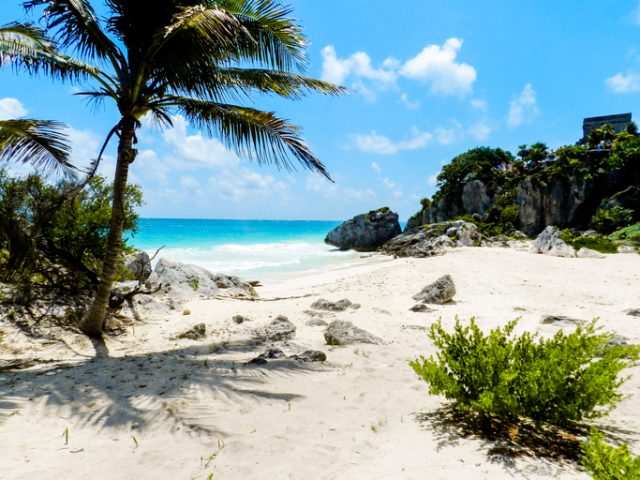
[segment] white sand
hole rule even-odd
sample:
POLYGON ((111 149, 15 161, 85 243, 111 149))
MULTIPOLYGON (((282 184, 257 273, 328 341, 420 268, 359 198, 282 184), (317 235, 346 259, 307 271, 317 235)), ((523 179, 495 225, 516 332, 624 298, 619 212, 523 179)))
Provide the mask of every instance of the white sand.
MULTIPOLYGON (((576 464, 523 454, 515 457, 501 455, 500 444, 479 438, 458 436, 455 425, 441 425, 439 413, 446 401, 427 395, 426 386, 406 364, 418 355, 434 353, 424 329, 440 316, 449 328, 457 317, 474 317, 485 330, 521 316, 520 328, 552 335, 559 327, 540 324, 542 315, 553 314, 583 319, 600 318, 602 325, 636 343, 640 342, 640 318, 624 315, 627 308, 640 308, 640 255, 613 255, 603 259, 565 259, 503 249, 467 248, 429 259, 363 260, 362 266, 281 280, 258 289, 262 298, 304 296, 281 301, 194 300, 187 305, 192 314, 184 317, 181 310, 161 318, 149 318, 123 336, 107 339, 108 356, 94 359, 91 344, 81 336, 70 336, 68 349, 48 344, 29 346, 21 333, 6 332, 0 358, 29 355, 70 359, 64 364, 0 375, 0 479, 205 479, 213 472, 215 479, 381 479, 588 478, 576 464), (296 346, 326 351, 329 360, 323 364, 301 364, 290 361, 272 361, 263 368, 243 364, 265 350, 250 343, 250 330, 279 315, 286 315, 297 327, 296 346), (320 297, 332 300, 347 298, 363 306, 325 319, 346 319, 389 342, 385 345, 325 346, 322 327, 307 326, 309 304, 320 297), (442 275, 451 274, 458 289, 455 305, 437 306, 433 313, 411 313, 412 295, 442 275), (208 338, 202 341, 174 340, 173 336, 199 322, 207 324, 208 338), (238 313, 254 319, 238 326, 230 318, 238 313)), ((598 423, 640 451, 640 367, 622 389, 629 396, 598 423)))

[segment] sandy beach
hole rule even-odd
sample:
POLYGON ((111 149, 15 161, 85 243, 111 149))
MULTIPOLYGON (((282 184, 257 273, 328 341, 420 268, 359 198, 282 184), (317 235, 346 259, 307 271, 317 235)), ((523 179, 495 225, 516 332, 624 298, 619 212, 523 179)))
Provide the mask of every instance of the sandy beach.
MULTIPOLYGON (((629 343, 640 343, 640 321, 624 311, 640 307, 640 254, 620 254, 599 258, 560 258, 501 248, 458 248, 438 257, 419 259, 364 258, 359 266, 281 278, 259 286, 260 301, 196 299, 171 313, 147 317, 96 348, 84 336, 69 334, 65 345, 58 342, 30 339, 0 320, 4 335, 0 349, 1 359, 36 357, 60 362, 0 374, 0 479, 264 479, 402 479, 589 478, 561 446, 545 452, 545 446, 507 444, 502 440, 484 439, 447 420, 447 401, 427 394, 427 385, 407 366, 410 359, 435 353, 425 331, 439 317, 450 328, 456 319, 474 317, 485 331, 520 316, 519 329, 550 335, 567 326, 541 324, 544 315, 561 315, 586 321, 598 317, 602 326, 619 334, 629 343), (246 364, 266 348, 252 339, 252 331, 283 314, 297 327, 296 337, 280 347, 289 355, 309 349, 325 351, 327 362, 303 363, 288 359, 271 360, 265 365, 246 364), (385 340, 383 345, 326 346, 322 327, 306 324, 311 319, 346 320, 385 340), (454 303, 434 307, 431 313, 414 313, 412 296, 444 274, 451 274, 457 289, 454 303), (319 298, 335 301, 345 297, 361 307, 335 313, 312 313, 309 306, 319 298), (175 338, 180 333, 202 321, 207 327, 207 338, 195 341, 175 338), (250 319, 238 325, 232 318, 236 314, 250 319)), ((640 450, 640 366, 626 371, 632 378, 621 387, 627 396, 610 414, 596 422, 608 433, 630 444, 635 453, 640 450)))

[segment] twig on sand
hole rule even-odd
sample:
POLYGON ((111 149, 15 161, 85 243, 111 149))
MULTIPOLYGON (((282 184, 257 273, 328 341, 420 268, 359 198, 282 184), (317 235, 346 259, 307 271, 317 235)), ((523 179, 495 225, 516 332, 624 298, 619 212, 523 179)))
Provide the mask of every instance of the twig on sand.
POLYGON ((261 302, 272 302, 286 300, 305 298, 311 297, 315 295, 313 294, 305 294, 305 295, 282 297, 264 298, 253 298, 233 297, 229 297, 221 296, 217 295, 212 297, 213 299, 220 300, 236 300, 240 301, 261 302))

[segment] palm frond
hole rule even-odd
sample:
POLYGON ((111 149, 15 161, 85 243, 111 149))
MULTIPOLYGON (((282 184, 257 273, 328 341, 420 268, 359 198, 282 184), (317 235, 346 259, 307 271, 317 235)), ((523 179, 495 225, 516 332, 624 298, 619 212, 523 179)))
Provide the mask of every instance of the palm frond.
POLYGON ((317 92, 329 95, 339 95, 345 93, 345 88, 331 83, 292 73, 275 70, 242 68, 217 68, 211 72, 211 81, 219 85, 246 93, 255 90, 265 93, 272 93, 288 98, 297 99, 310 92, 317 92))
POLYGON ((301 129, 285 120, 276 117, 273 112, 267 112, 245 107, 198 100, 189 98, 176 97, 171 100, 171 104, 183 112, 192 124, 206 131, 211 135, 218 135, 226 145, 242 156, 256 160, 259 164, 270 163, 275 164, 278 168, 295 169, 292 159, 307 169, 317 171, 330 180, 331 179, 324 165, 313 153, 299 134, 301 129))
POLYGON ((20 272, 34 262, 34 254, 33 241, 29 235, 21 228, 20 224, 8 215, 0 215, 0 239, 8 244, 9 256, 6 267, 10 273, 20 272))
POLYGON ((19 70, 24 69, 30 73, 42 73, 63 79, 80 79, 99 74, 97 69, 78 60, 59 53, 50 39, 48 39, 43 31, 29 24, 11 23, 0 27, 0 66, 8 64, 19 70))
POLYGON ((253 42, 242 42, 238 46, 243 53, 243 57, 251 61, 269 66, 271 68, 290 71, 294 68, 303 71, 307 63, 306 54, 307 41, 302 32, 301 28, 294 19, 288 17, 293 12, 289 6, 285 6, 278 0, 210 0, 234 15, 251 36, 253 42))
POLYGON ((26 10, 31 10, 40 6, 44 7, 43 17, 47 20, 47 30, 54 32, 54 37, 62 49, 68 48, 76 52, 81 56, 90 60, 101 59, 110 59, 115 66, 124 64, 124 58, 120 51, 103 30, 94 9, 87 0, 28 0, 23 3, 26 10))
POLYGON ((26 119, 17 120, 0 120, 0 160, 22 163, 30 163, 37 166, 47 168, 62 169, 65 174, 70 175, 75 168, 68 159, 71 148, 66 137, 63 132, 64 124, 54 121, 26 119))

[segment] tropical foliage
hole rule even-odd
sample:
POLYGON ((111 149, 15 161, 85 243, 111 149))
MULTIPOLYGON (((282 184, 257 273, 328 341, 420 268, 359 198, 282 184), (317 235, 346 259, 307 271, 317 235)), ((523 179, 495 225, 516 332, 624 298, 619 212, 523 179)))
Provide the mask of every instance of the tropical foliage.
POLYGON ((544 423, 561 426, 600 416, 623 396, 617 391, 624 379, 619 378, 619 373, 639 358, 640 350, 637 346, 610 346, 613 334, 598 332, 594 322, 576 328, 574 332, 566 334, 561 330, 549 340, 528 332, 515 336, 516 321, 492 330, 485 336, 473 319, 466 325, 456 319, 453 333, 447 332, 439 321, 431 326, 429 336, 438 351, 435 357, 421 357, 409 363, 415 372, 427 382, 430 394, 441 394, 455 402, 457 407, 477 413, 483 419, 494 417, 516 421, 521 417, 528 418, 538 424, 544 423))
POLYGON ((607 444, 603 434, 595 428, 592 428, 590 437, 581 446, 583 455, 582 465, 591 475, 594 480, 640 480, 640 457, 633 455, 630 450, 627 444, 624 443, 617 447, 607 444))
POLYGON ((298 127, 270 112, 237 104, 255 94, 271 94, 296 100, 311 90, 331 95, 342 93, 340 87, 304 76, 306 41, 298 24, 289 17, 291 9, 277 0, 107 0, 105 14, 99 17, 89 0, 26 0, 26 10, 40 12, 46 24, 46 33, 26 25, 6 26, 25 34, 17 37, 10 32, 0 39, 0 51, 5 57, 10 56, 14 67, 32 73, 44 72, 58 78, 80 77, 91 80, 89 87, 79 93, 96 102, 112 101, 120 113, 120 119, 106 137, 105 146, 116 134, 118 138, 118 156, 114 181, 112 215, 101 279, 92 308, 80 326, 88 335, 101 335, 109 295, 116 273, 116 265, 125 215, 125 192, 129 168, 136 158, 136 131, 143 117, 150 116, 161 126, 172 125, 172 113, 181 113, 194 125, 213 135, 217 135, 240 154, 264 163, 273 163, 286 169, 298 164, 327 176, 327 170, 300 136, 298 127), (77 57, 72 58, 60 52, 70 52, 77 57))

